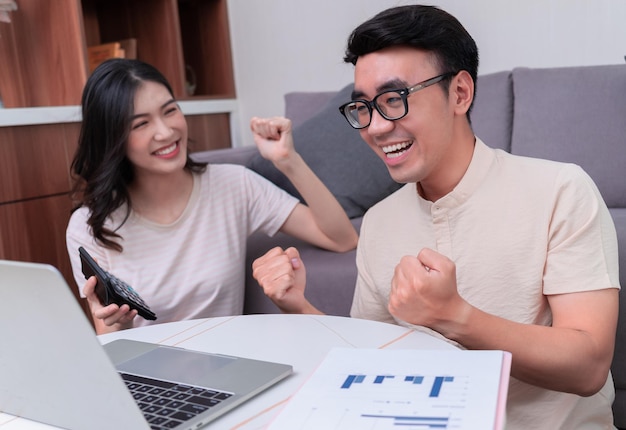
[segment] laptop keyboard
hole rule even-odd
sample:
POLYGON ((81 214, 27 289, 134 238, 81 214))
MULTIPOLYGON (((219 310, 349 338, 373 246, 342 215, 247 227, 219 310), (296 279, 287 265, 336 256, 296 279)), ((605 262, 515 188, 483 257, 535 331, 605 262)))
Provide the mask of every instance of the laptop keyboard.
POLYGON ((232 396, 232 393, 224 392, 164 381, 124 373, 120 373, 152 429, 157 430, 177 428, 177 426, 225 400, 232 396))

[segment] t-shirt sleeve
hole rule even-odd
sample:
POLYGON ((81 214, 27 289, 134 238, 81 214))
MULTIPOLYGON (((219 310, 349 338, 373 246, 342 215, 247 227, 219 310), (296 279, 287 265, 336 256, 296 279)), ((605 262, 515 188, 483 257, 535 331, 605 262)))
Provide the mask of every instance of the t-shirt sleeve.
POLYGON ((596 290, 610 288, 619 288, 618 257, 616 231, 609 211, 592 179, 578 165, 566 164, 556 179, 555 190, 555 201, 549 229, 548 253, 544 273, 544 294, 557 294, 569 292, 596 290))
POLYGON ((248 195, 249 232, 261 231, 270 236, 275 235, 285 222, 293 210, 299 202, 299 200, 260 175, 246 168, 243 171, 243 178, 245 190, 248 195))

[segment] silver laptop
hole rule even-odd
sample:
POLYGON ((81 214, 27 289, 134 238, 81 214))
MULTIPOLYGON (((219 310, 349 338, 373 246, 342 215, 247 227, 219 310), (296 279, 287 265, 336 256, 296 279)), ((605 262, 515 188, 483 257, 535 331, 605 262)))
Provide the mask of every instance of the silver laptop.
POLYGON ((158 429, 162 428, 195 429, 211 421, 291 374, 292 366, 216 354, 210 354, 128 340, 113 341, 103 347, 66 282, 56 268, 48 265, 0 260, 0 411, 67 429, 158 429))

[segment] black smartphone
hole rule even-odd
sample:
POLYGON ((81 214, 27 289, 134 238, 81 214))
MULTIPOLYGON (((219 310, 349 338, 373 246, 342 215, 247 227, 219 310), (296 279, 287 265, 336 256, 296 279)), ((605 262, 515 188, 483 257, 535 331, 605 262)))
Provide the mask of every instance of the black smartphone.
POLYGON ((138 315, 148 320, 157 320, 156 316, 134 289, 123 281, 101 268, 85 249, 82 246, 78 248, 81 260, 81 268, 86 280, 92 276, 96 276, 98 281, 95 288, 95 292, 101 303, 106 306, 112 303, 120 305, 126 304, 132 309, 137 309, 138 315))

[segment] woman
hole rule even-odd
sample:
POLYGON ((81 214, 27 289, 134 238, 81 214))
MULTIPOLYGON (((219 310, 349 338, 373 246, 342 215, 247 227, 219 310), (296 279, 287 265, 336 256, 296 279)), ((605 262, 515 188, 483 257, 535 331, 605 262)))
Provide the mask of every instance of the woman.
POLYGON ((148 324, 126 305, 102 305, 94 293, 95 277, 85 281, 81 268, 78 249, 81 245, 96 259, 101 267, 131 285, 141 296, 161 322, 204 317, 240 314, 243 308, 246 239, 253 232, 259 230, 271 235, 281 231, 326 249, 342 252, 356 247, 357 234, 339 203, 294 150, 290 121, 284 118, 252 119, 251 126, 255 141, 261 153, 289 178, 307 203, 307 206, 255 173, 241 166, 229 165, 209 165, 193 162, 188 155, 187 124, 168 82, 154 67, 137 60, 113 59, 102 63, 88 79, 82 97, 83 119, 77 152, 72 164, 72 171, 76 178, 75 195, 80 196, 78 206, 71 216, 66 233, 67 245, 75 278, 83 296, 87 298, 98 334, 148 324))

